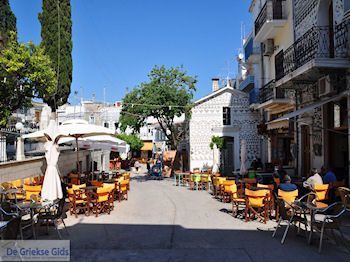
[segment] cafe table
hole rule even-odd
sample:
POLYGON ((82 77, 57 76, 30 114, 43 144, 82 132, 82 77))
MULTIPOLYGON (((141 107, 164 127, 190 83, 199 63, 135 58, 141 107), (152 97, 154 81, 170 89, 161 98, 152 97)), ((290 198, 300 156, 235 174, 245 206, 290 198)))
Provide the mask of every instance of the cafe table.
POLYGON ((175 172, 174 177, 174 186, 180 186, 181 181, 182 181, 184 176, 187 175, 191 174, 188 172, 175 172))

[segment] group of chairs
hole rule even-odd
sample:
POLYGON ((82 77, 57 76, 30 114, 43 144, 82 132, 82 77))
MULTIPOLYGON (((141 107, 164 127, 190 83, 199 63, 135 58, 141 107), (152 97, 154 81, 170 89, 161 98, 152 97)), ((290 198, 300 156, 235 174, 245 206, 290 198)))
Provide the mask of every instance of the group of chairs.
POLYGON ((281 245, 285 242, 290 226, 296 226, 298 234, 301 229, 305 231, 306 238, 309 244, 311 244, 314 232, 315 231, 319 233, 319 242, 318 251, 321 252, 324 237, 326 233, 331 233, 332 236, 328 235, 328 237, 333 239, 338 245, 343 245, 350 252, 350 248, 348 242, 342 232, 342 222, 346 213, 350 211, 350 188, 342 187, 337 188, 336 192, 340 199, 341 200, 333 203, 328 201, 327 192, 329 185, 318 185, 316 184, 313 191, 299 198, 297 190, 290 192, 284 192, 279 190, 276 199, 278 209, 277 226, 272 236, 275 237, 276 234, 282 223, 286 222, 286 227, 281 241, 281 245))
POLYGON ((59 237, 61 238, 61 234, 58 230, 58 221, 62 221, 65 227, 62 215, 65 201, 66 200, 62 199, 45 207, 40 205, 40 195, 43 181, 43 177, 29 177, 31 178, 20 179, 8 182, 5 182, 1 184, 2 199, 0 207, 0 220, 7 225, 2 233, 2 239, 17 239, 18 234, 22 240, 25 239, 25 231, 31 229, 31 236, 36 238, 36 225, 39 223, 46 223, 47 227, 47 231, 50 223, 54 225, 59 237))
MULTIPOLYGON (((184 174, 180 179, 180 176, 178 181, 179 185, 180 183, 184 186, 189 186, 190 191, 191 190, 210 190, 212 184, 211 175, 211 170, 205 171, 207 172, 202 172, 198 169, 195 168, 192 172, 184 174)), ((181 173, 181 171, 175 171, 175 175, 181 173)))
POLYGON ((4 182, 1 184, 2 196, 2 200, 7 200, 16 202, 19 201, 31 201, 29 200, 39 201, 40 199, 40 194, 42 187, 43 181, 43 177, 29 177, 31 178, 19 179, 8 182, 4 182))
POLYGON ((258 183, 256 179, 249 178, 243 179, 237 185, 235 180, 229 180, 224 177, 213 177, 213 195, 223 202, 232 203, 232 212, 233 216, 237 217, 240 210, 244 212, 244 217, 246 222, 256 218, 266 223, 268 219, 274 217, 278 223, 276 229, 272 235, 275 236, 282 223, 286 222, 286 227, 281 242, 283 245, 291 225, 296 225, 299 233, 302 228, 307 236, 308 242, 311 243, 312 237, 314 231, 319 231, 320 235, 319 246, 319 252, 321 252, 324 235, 326 230, 336 230, 340 235, 343 244, 348 248, 347 243, 341 231, 341 221, 346 211, 350 211, 350 189, 345 187, 340 187, 336 189, 336 195, 342 200, 334 203, 330 202, 329 192, 333 187, 327 184, 316 184, 312 191, 303 196, 298 199, 299 194, 298 190, 288 192, 275 188, 279 182, 277 178, 274 184, 267 185, 258 183), (317 219, 319 214, 322 214, 322 219, 317 219), (308 227, 310 228, 308 235, 308 227))
POLYGON ((125 173, 124 175, 118 178, 113 181, 115 183, 105 183, 102 181, 98 181, 96 180, 90 181, 91 186, 87 186, 86 184, 76 185, 73 184, 72 187, 67 189, 69 204, 70 214, 77 216, 82 210, 87 216, 91 213, 95 214, 96 218, 100 213, 110 213, 114 208, 114 201, 118 200, 119 202, 123 200, 128 200, 128 192, 130 189, 130 173, 125 173))

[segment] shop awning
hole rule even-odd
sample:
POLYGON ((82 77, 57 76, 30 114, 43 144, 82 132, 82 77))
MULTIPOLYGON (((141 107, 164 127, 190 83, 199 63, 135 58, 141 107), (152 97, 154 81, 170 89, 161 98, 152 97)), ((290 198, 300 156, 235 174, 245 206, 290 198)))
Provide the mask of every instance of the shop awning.
POLYGON ((283 119, 281 120, 276 122, 272 121, 267 123, 267 130, 270 130, 284 128, 289 128, 289 120, 283 119))
POLYGON ((144 144, 142 148, 141 147, 141 151, 152 151, 153 149, 153 143, 151 142, 144 142, 144 144))
POLYGON ((269 122, 268 125, 283 121, 284 119, 285 121, 295 117, 301 115, 314 109, 330 102, 338 100, 347 95, 347 91, 346 91, 330 98, 320 101, 317 102, 302 108, 295 111, 287 114, 281 117, 269 122))

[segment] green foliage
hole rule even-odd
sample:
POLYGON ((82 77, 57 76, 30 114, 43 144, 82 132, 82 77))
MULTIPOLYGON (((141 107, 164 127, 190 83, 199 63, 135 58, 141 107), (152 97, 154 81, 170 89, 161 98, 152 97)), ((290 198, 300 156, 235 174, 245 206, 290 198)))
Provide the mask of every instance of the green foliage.
POLYGON ((216 145, 218 149, 223 149, 225 145, 225 141, 223 137, 216 136, 212 136, 211 142, 209 146, 213 151, 214 145, 216 145))
POLYGON ((1 50, 0 55, 0 126, 6 125, 8 118, 13 111, 23 107, 30 106, 33 98, 36 97, 42 98, 46 96, 50 96, 54 91, 57 83, 55 73, 51 66, 51 62, 48 56, 45 55, 42 47, 36 46, 32 43, 28 43, 28 45, 22 44, 17 42, 17 33, 11 32, 9 40, 5 49, 1 50))
POLYGON ((4 47, 6 44, 10 35, 11 30, 12 31, 16 32, 17 31, 16 26, 16 18, 11 9, 9 4, 9 0, 0 0, 0 49, 4 47))
POLYGON ((39 15, 39 19, 41 24, 41 29, 42 45, 45 49, 45 53, 49 56, 58 77, 58 82, 57 89, 53 95, 44 98, 44 101, 55 111, 57 107, 66 103, 70 94, 72 78, 72 31, 71 8, 70 0, 43 0, 42 11, 39 15))
POLYGON ((182 67, 175 67, 167 68, 164 66, 155 66, 151 71, 149 75, 149 81, 142 83, 125 96, 123 100, 123 108, 120 123, 123 131, 129 126, 137 133, 142 126, 147 117, 151 116, 156 119, 167 138, 171 147, 175 149, 184 134, 174 123, 175 116, 179 117, 183 114, 189 117, 191 108, 191 101, 195 90, 195 85, 197 81, 195 77, 188 76, 182 67))
POLYGON ((116 137, 124 141, 128 144, 130 145, 130 149, 133 151, 135 151, 139 150, 143 147, 144 143, 143 142, 139 137, 134 134, 126 135, 128 134, 118 134, 116 137))

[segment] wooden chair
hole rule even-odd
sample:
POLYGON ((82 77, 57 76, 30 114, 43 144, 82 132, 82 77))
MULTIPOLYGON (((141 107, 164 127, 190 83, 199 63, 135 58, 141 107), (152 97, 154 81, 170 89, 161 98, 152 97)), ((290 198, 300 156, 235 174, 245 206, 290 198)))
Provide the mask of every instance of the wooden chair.
POLYGON ((24 185, 23 188, 25 192, 25 200, 29 201, 33 199, 33 197, 38 198, 40 198, 40 194, 42 189, 42 186, 40 185, 32 186, 28 185, 24 185))
POLYGON ((23 185, 32 185, 34 180, 33 177, 27 177, 29 178, 25 178, 23 181, 23 185))
POLYGON ((72 188, 73 190, 82 189, 86 188, 86 184, 81 184, 79 185, 72 185, 72 188))
POLYGON ((214 196, 217 197, 215 198, 220 197, 221 189, 221 187, 224 181, 226 181, 226 177, 216 177, 215 181, 215 185, 213 185, 214 189, 214 196))
POLYGON ((230 186, 235 185, 235 181, 233 180, 226 180, 224 181, 223 181, 220 187, 220 193, 221 201, 224 202, 228 203, 231 202, 232 190, 233 188, 230 186))
POLYGON ((204 190, 208 191, 210 189, 211 179, 210 175, 208 174, 202 174, 201 177, 201 189, 204 190))
POLYGON ((269 209, 268 202, 267 191, 265 190, 258 190, 254 191, 246 188, 245 191, 246 200, 245 217, 246 222, 250 221, 250 220, 256 216, 259 218, 266 224, 268 212, 268 207, 269 209))
POLYGON ((243 181, 245 185, 245 188, 249 188, 248 189, 252 187, 252 186, 256 186, 257 182, 257 179, 253 178, 243 178, 243 181))
POLYGON ((100 181, 94 180, 92 180, 91 183, 92 186, 102 187, 104 183, 100 181))
POLYGON ((85 215, 89 215, 90 211, 90 209, 87 195, 86 194, 84 189, 77 189, 69 188, 67 191, 69 201, 69 205, 70 213, 71 215, 75 214, 76 219, 77 218, 80 211, 83 210, 85 214, 85 215))
POLYGON ((232 215, 235 217, 237 217, 240 205, 245 207, 246 200, 244 196, 240 195, 236 184, 230 186, 231 188, 232 193, 231 197, 232 203, 232 215))
POLYGON ((90 210, 94 213, 97 218, 99 213, 100 214, 106 212, 107 212, 109 215, 112 209, 111 201, 113 204, 114 198, 114 189, 111 189, 111 187, 99 187, 101 188, 97 188, 96 193, 91 191, 87 192, 87 195, 89 200, 90 210))
POLYGON ((313 191, 316 195, 316 205, 320 208, 325 208, 329 205, 328 204, 324 202, 328 200, 328 194, 329 184, 315 184, 313 190, 313 191))
MULTIPOLYGON (((258 189, 266 189, 268 205, 268 210, 271 217, 272 212, 275 211, 275 207, 275 203, 273 194, 274 190, 274 185, 272 184, 262 184, 258 183, 257 186, 258 189)), ((275 212, 275 216, 277 215, 276 212, 275 212)))
POLYGON ((129 181, 125 180, 121 180, 123 181, 120 181, 118 188, 118 201, 120 202, 122 200, 128 200, 128 187, 129 181))

